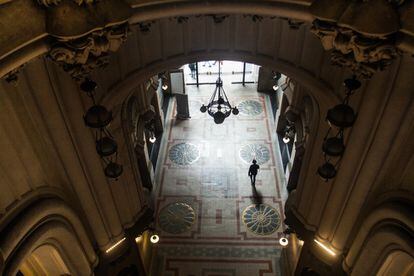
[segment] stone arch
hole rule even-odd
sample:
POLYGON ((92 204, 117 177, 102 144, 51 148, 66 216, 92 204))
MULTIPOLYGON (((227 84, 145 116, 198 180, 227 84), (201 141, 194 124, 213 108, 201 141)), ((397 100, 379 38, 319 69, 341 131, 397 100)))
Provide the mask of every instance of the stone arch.
POLYGON ((344 259, 343 266, 345 270, 360 275, 357 273, 369 272, 368 268, 372 271, 378 271, 389 255, 394 251, 401 250, 414 257, 414 219, 412 216, 412 205, 394 200, 385 203, 375 208, 363 222, 358 231, 348 253, 344 259))
POLYGON ((145 149, 145 125, 151 115, 147 115, 145 114, 152 113, 144 108, 140 111, 140 103, 137 96, 133 95, 125 100, 122 113, 124 118, 122 121, 126 122, 123 126, 125 136, 127 140, 126 143, 128 144, 132 166, 134 166, 134 172, 139 172, 139 179, 138 183, 141 183, 144 188, 151 190, 152 188, 152 183, 150 171, 148 167, 148 160, 145 149))
POLYGON ((56 197, 54 198, 45 198, 34 202, 15 216, 2 231, 0 237, 0 246, 2 249, 2 257, 5 261, 1 271, 5 275, 15 275, 20 264, 38 247, 46 244, 53 245, 66 262, 66 264, 74 275, 84 275, 85 272, 92 274, 94 266, 97 264, 98 260, 84 226, 82 222, 74 211, 62 200, 56 197))
POLYGON ((397 250, 390 253, 382 264, 377 273, 378 276, 386 276, 399 275, 404 276, 413 275, 414 271, 414 257, 401 250, 397 250))
POLYGON ((301 85, 307 88, 309 92, 313 96, 320 106, 328 107, 339 103, 339 98, 333 92, 332 88, 324 82, 316 78, 309 72, 288 62, 280 60, 276 60, 271 57, 256 56, 244 53, 240 53, 227 51, 218 51, 210 52, 206 50, 182 56, 176 56, 155 62, 141 68, 130 73, 128 77, 109 89, 108 94, 107 92, 100 102, 106 106, 111 107, 121 102, 130 95, 133 90, 137 87, 137 84, 143 83, 153 76, 160 72, 170 68, 176 68, 188 63, 209 60, 231 60, 251 63, 278 71, 291 78, 301 85))
POLYGON ((70 262, 61 254, 59 248, 52 244, 43 244, 32 251, 32 252, 24 262, 19 266, 19 270, 25 275, 40 275, 44 274, 55 275, 67 275, 71 273, 68 271, 74 271, 74 269, 69 270, 66 264, 70 262))

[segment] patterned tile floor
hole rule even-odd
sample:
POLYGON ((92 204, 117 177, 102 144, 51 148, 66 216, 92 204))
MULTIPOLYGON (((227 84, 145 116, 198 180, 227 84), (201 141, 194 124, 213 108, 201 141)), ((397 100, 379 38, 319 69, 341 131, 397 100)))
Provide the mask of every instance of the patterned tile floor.
POLYGON ((221 125, 215 125, 211 117, 199 111, 201 104, 207 102, 215 86, 186 86, 189 95, 191 120, 175 120, 175 102, 171 103, 167 114, 166 127, 158 162, 156 176, 156 197, 157 217, 156 226, 161 238, 160 243, 156 245, 155 261, 152 272, 153 276, 262 276, 280 275, 279 262, 280 248, 277 242, 283 229, 283 205, 285 197, 285 183, 270 106, 270 102, 266 95, 257 93, 255 85, 245 86, 233 85, 225 78, 224 88, 232 104, 236 103, 240 110, 239 116, 232 115, 221 125), (251 185, 247 172, 252 158, 256 158, 260 167, 255 189, 251 185))

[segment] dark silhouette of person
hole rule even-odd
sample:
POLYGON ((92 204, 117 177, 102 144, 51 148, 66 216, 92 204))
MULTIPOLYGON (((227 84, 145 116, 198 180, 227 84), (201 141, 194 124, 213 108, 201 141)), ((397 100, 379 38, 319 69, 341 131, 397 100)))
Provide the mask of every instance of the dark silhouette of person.
POLYGON ((191 76, 194 80, 196 76, 196 63, 189 63, 188 65, 191 71, 191 76))
POLYGON ((259 169, 259 165, 257 165, 257 162, 254 158, 252 162, 253 163, 250 167, 248 172, 248 176, 249 176, 251 180, 251 184, 254 185, 255 185, 256 177, 257 174, 259 169))

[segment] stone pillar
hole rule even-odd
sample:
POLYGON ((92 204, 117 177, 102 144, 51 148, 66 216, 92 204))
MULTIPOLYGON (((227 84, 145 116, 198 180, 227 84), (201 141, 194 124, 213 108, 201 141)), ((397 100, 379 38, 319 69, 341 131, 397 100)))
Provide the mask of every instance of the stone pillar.
POLYGON ((149 275, 149 271, 146 270, 143 263, 143 259, 138 248, 135 238, 142 234, 149 226, 153 221, 153 210, 148 208, 143 213, 138 221, 130 228, 125 230, 125 240, 117 247, 112 251, 108 253, 102 252, 99 258, 100 261, 95 270, 95 275, 104 276, 145 276, 149 275))

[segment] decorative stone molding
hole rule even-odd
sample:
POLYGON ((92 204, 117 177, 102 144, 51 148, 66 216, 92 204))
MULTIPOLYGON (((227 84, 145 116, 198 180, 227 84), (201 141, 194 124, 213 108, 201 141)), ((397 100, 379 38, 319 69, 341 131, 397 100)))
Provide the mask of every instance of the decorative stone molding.
POLYGON ((151 26, 156 22, 154 21, 149 21, 145 22, 140 22, 137 24, 139 28, 142 33, 147 33, 151 31, 151 26))
POLYGON ((333 50, 331 60, 333 64, 349 68, 357 74, 364 78, 370 78, 376 72, 385 69, 399 54, 395 44, 394 36, 378 37, 372 37, 361 34, 353 30, 330 23, 318 20, 314 20, 311 30, 314 34, 319 37, 325 50, 333 50))
POLYGON ((7 82, 16 86, 18 81, 18 76, 21 70, 24 68, 25 64, 24 64, 20 66, 19 67, 14 69, 8 73, 3 77, 5 80, 7 82))
POLYGON ((262 21, 264 17, 259 15, 253 14, 247 14, 249 15, 244 15, 244 17, 250 17, 253 22, 260 22, 262 21))
POLYGON ((177 21, 177 23, 181 24, 183 23, 187 23, 189 19, 189 17, 187 16, 178 16, 173 18, 177 21))
POLYGON ((310 10, 315 19, 311 31, 319 37, 325 50, 332 50, 332 63, 344 67, 348 67, 357 74, 364 78, 370 78, 372 74, 385 68, 400 54, 397 48, 397 36, 401 36, 402 26, 407 26, 409 17, 403 16, 404 12, 410 9, 409 5, 405 5, 405 0, 359 0, 353 1, 339 0, 334 2, 327 0, 316 0, 311 5, 310 10))
POLYGON ((92 72, 96 68, 102 67, 108 64, 109 60, 109 53, 117 51, 122 43, 126 41, 128 30, 128 25, 127 23, 116 26, 110 27, 97 31, 95 31, 81 38, 72 40, 58 40, 52 47, 49 53, 49 57, 56 62, 61 65, 63 69, 71 75, 75 80, 81 80, 92 72))
MULTIPOLYGON (((37 2, 41 5, 46 6, 44 7, 49 7, 54 5, 58 5, 62 0, 37 0, 37 2)), ((71 0, 74 2, 79 5, 86 4, 91 4, 97 1, 95 0, 71 0)))
POLYGON ((224 22, 225 19, 229 17, 229 15, 219 14, 208 14, 210 15, 206 15, 212 18, 214 22, 214 23, 219 24, 223 22, 224 22))

